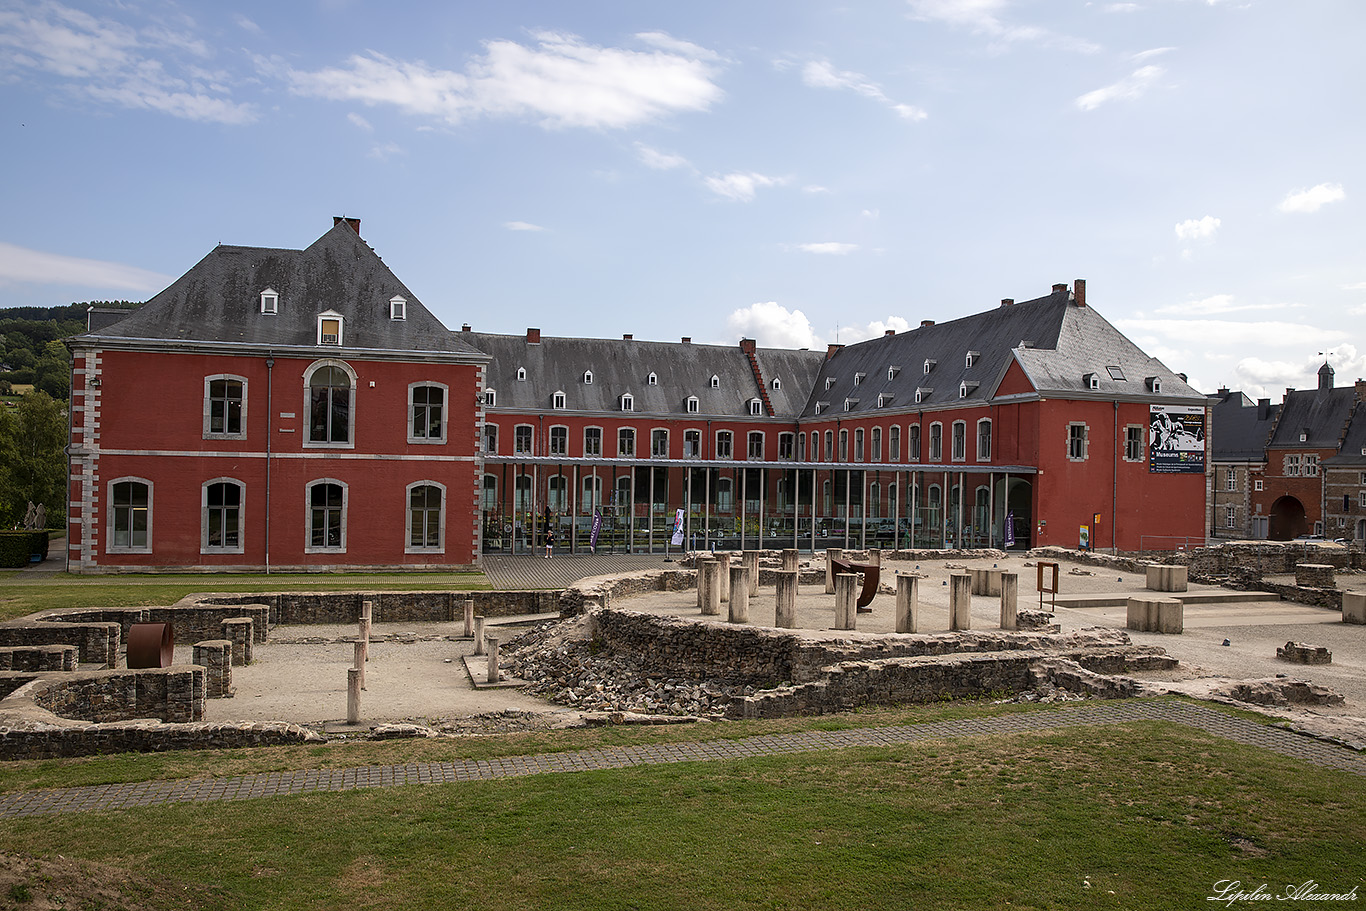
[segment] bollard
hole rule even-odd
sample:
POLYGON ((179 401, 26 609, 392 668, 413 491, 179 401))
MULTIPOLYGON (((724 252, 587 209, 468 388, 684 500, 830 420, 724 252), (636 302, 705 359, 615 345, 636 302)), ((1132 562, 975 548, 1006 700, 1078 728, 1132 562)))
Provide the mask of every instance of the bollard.
POLYGON ((473 638, 474 601, 471 599, 464 600, 464 629, 463 636, 466 638, 473 638))
POLYGON ((835 630, 855 630, 857 595, 857 575, 852 573, 841 573, 835 576, 835 630))
POLYGON ((833 565, 833 561, 842 558, 843 550, 839 548, 827 548, 826 553, 826 594, 833 594, 835 591, 835 574, 833 565))
POLYGON ((950 631, 967 630, 971 628, 970 608, 971 602, 971 576, 966 573, 955 573, 950 576, 950 631))
POLYGON ((730 568, 730 592, 729 613, 728 620, 732 623, 748 623, 748 605, 750 593, 749 570, 746 566, 738 566, 730 568))
POLYGON ((743 566, 748 572, 748 593, 751 597, 757 594, 759 582, 759 573, 760 554, 758 550, 743 551, 743 566))
POLYGON ((913 575, 897 575, 896 627, 896 633, 916 633, 918 629, 918 577, 913 575))
POLYGON ((499 665, 499 636, 489 635, 486 638, 488 655, 487 664, 487 683, 496 683, 502 680, 499 665))
POLYGON ((349 668, 348 675, 347 724, 352 725, 360 724, 360 671, 356 668, 349 668))
POLYGON ((715 561, 713 556, 699 557, 696 564, 697 590, 697 603, 700 612, 706 614, 707 594, 706 590, 707 572, 707 566, 715 561))
POLYGON ((365 664, 367 656, 367 651, 365 645, 362 641, 358 640, 353 643, 353 666, 359 673, 359 685, 362 690, 366 689, 365 682, 365 664))
POLYGON ((474 636, 475 646, 474 655, 486 655, 484 625, 485 627, 485 618, 481 615, 474 618, 474 636))
POLYGON ((731 596, 730 585, 731 554, 730 553, 717 554, 717 562, 720 568, 719 585, 720 601, 724 603, 729 601, 731 596))
POLYGON ((795 548, 786 548, 782 550, 782 571, 796 572, 799 568, 799 551, 795 548))
POLYGON ((702 586, 699 597, 701 614, 705 616, 719 616, 721 590, 720 581, 722 574, 722 563, 712 560, 708 560, 703 564, 701 580, 702 586))
POLYGON ((775 573, 776 600, 775 613, 775 627, 784 628, 796 628, 796 597, 798 586, 798 572, 794 570, 784 570, 775 573))
POLYGON ((1016 630, 1018 626, 1018 574, 1004 571, 1000 573, 1000 629, 1005 630, 1016 630))
POLYGON ((359 622, 358 637, 363 645, 362 652, 362 660, 368 662, 368 651, 372 620, 372 602, 363 600, 359 622))

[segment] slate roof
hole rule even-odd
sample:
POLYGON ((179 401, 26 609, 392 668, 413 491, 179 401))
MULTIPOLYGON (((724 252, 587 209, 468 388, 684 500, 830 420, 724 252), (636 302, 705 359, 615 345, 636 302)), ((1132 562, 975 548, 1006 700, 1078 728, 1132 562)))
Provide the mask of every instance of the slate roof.
POLYGON ((1349 386, 1338 388, 1320 388, 1313 390, 1293 391, 1286 394, 1274 435, 1266 448, 1291 449, 1336 449, 1355 403, 1355 389, 1349 386))
POLYGON ((1357 402, 1353 409, 1348 428, 1338 453, 1324 460, 1324 465, 1329 467, 1360 468, 1366 467, 1366 402, 1357 402))
POLYGON ((1040 396, 1061 395, 1078 399, 1140 399, 1159 403, 1203 405, 1206 398, 1155 358, 1146 354, 1089 306, 1078 306, 1065 288, 1036 299, 844 347, 823 365, 802 416, 815 417, 819 402, 822 414, 833 412, 867 413, 878 409, 879 394, 883 396, 883 408, 922 409, 987 403, 1012 363, 1019 363, 1040 396), (1150 376, 1161 379, 1161 394, 1152 393, 1145 382, 1150 376), (1098 378, 1099 388, 1091 391, 1086 378, 1091 373, 1098 378), (928 374, 923 370, 927 359, 936 362, 928 374), (914 402, 917 389, 923 390, 921 404, 914 402), (1118 368, 1119 380, 1111 376, 1110 367, 1118 368), (899 368, 891 378, 888 368, 899 368), (967 395, 959 396, 965 382, 967 395), (968 352, 975 352, 969 367, 968 352))
POLYGON ((1211 397, 1212 434, 1211 444, 1211 461, 1265 461, 1265 447, 1281 406, 1265 400, 1261 403, 1255 403, 1243 393, 1222 390, 1220 395, 1211 397))
MULTIPOLYGON (((740 347, 618 339, 590 339, 542 336, 538 343, 529 342, 526 335, 509 335, 464 331, 455 334, 466 343, 493 356, 486 370, 486 388, 496 391, 496 408, 549 412, 555 391, 565 393, 567 412, 620 413, 622 394, 632 394, 634 413, 677 416, 687 414, 687 397, 697 396, 699 417, 749 418, 749 401, 762 395, 747 356, 740 347), (526 370, 526 380, 517 380, 518 367, 526 370), (592 383, 584 383, 584 373, 592 371, 592 383), (649 385, 649 374, 656 374, 656 385, 649 385), (710 384, 713 375, 719 380, 715 388, 710 384)), ((794 421, 825 352, 758 349, 755 357, 764 372, 766 388, 778 419, 794 421), (771 389, 772 378, 778 377, 782 389, 771 389)))
POLYGON ((364 352, 416 353, 429 358, 480 361, 484 356, 449 331, 392 272, 352 226, 342 220, 305 250, 219 245, 181 277, 128 317, 75 338, 76 343, 88 341, 111 346, 246 346, 283 352, 291 348, 317 349, 317 318, 327 310, 343 315, 342 346, 330 349, 342 356, 364 352), (278 314, 261 313, 261 293, 269 288, 279 293, 278 314), (390 319, 390 299, 396 296, 406 298, 406 319, 390 319))

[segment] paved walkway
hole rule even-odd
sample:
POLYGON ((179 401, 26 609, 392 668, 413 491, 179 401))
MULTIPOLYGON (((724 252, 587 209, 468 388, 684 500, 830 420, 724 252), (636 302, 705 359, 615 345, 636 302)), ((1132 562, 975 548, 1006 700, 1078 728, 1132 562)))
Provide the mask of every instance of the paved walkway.
POLYGON ((1312 763, 1366 776, 1366 757, 1352 750, 1187 703, 1170 701, 1125 700, 1093 703, 1064 711, 1045 710, 983 718, 839 731, 811 731, 728 740, 661 744, 505 757, 498 759, 266 773, 218 779, 187 779, 26 791, 0 796, 0 818, 111 810, 175 803, 211 802, 415 784, 441 784, 666 763, 733 759, 996 734, 1009 734, 1140 721, 1162 721, 1190 726, 1218 736, 1312 763))
POLYGON ((493 590, 563 589, 586 577, 647 569, 656 569, 677 565, 666 561, 664 554, 559 554, 547 559, 541 554, 508 555, 494 554, 484 555, 482 559, 483 568, 493 590))

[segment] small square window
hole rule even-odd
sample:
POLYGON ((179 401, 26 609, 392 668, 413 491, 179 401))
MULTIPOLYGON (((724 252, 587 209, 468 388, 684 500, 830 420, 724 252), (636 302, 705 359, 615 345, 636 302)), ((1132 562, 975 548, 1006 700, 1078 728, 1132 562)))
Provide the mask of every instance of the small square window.
POLYGON ((406 300, 400 296, 396 296, 390 299, 390 316, 391 320, 406 320, 406 300))
POLYGON ((279 302, 279 294, 273 290, 268 288, 261 293, 260 304, 262 314, 274 315, 278 314, 279 302))

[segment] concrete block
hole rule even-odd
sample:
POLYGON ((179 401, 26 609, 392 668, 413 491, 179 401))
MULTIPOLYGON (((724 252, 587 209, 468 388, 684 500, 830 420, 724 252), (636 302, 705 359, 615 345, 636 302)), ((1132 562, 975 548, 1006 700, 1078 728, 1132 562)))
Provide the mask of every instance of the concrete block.
POLYGON ((1342 619, 1343 623, 1366 624, 1366 592, 1344 592, 1342 596, 1342 619))

